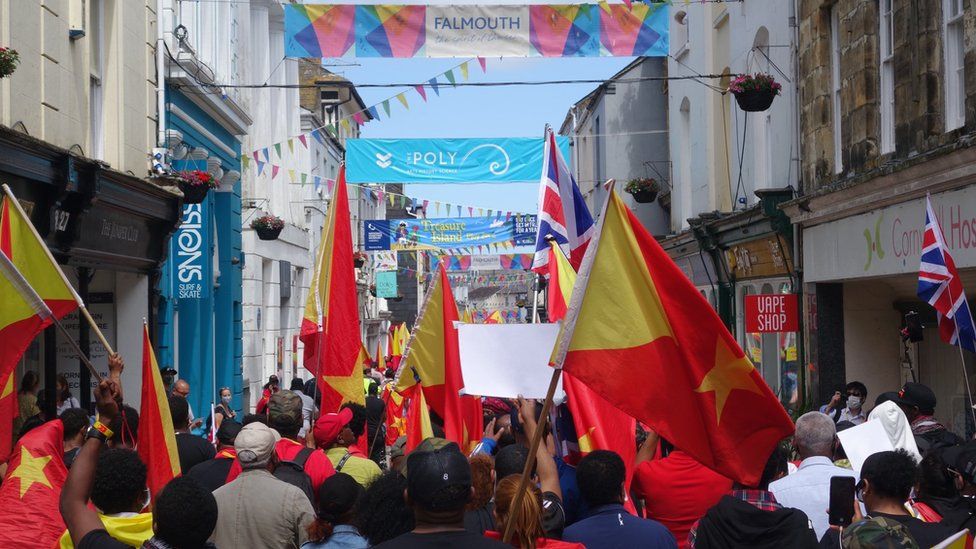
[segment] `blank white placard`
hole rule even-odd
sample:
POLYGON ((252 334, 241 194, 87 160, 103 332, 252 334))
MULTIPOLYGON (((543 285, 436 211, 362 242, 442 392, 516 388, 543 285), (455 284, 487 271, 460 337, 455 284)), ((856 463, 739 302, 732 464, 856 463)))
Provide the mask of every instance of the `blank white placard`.
POLYGON ((871 455, 878 452, 895 450, 880 420, 872 420, 836 433, 855 472, 859 477, 861 468, 865 460, 871 455))
MULTIPOLYGON (((465 394, 507 398, 514 398, 520 395, 526 398, 545 398, 553 370, 548 364, 559 330, 559 324, 458 324, 460 358, 465 394)), ((557 396, 562 396, 561 379, 556 391, 557 396)))

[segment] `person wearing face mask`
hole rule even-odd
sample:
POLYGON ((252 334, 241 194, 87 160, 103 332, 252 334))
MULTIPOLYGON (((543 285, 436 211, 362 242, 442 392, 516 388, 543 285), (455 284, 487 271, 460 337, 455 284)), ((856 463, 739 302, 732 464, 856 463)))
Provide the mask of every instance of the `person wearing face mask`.
POLYGON ((231 404, 232 400, 232 394, 230 388, 224 387, 219 390, 219 400, 214 409, 213 418, 213 428, 219 431, 221 423, 225 419, 236 420, 236 413, 233 409, 231 404))
MULTIPOLYGON (((153 536, 153 516, 151 512, 141 512, 149 507, 150 499, 146 482, 147 476, 147 469, 135 451, 124 449, 108 449, 98 455, 90 498, 91 502, 97 510, 99 518, 109 536, 130 546, 139 547, 153 536)), ((69 534, 66 530, 59 541, 61 549, 75 547, 69 534)))
POLYGON ((847 420, 855 425, 863 424, 867 419, 867 415, 863 409, 868 393, 865 385, 858 381, 852 381, 846 385, 844 394, 837 390, 829 403, 820 407, 820 412, 829 416, 836 423, 847 420), (846 407, 845 404, 845 393, 846 395, 846 407))

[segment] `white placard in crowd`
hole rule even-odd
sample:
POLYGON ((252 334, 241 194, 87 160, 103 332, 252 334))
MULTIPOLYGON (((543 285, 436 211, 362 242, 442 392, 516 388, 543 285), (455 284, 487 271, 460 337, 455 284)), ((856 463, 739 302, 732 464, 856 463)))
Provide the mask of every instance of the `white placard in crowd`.
MULTIPOLYGON (((558 334, 559 324, 458 324, 460 358, 465 394, 507 398, 514 398, 521 395, 527 398, 545 398, 553 370, 547 365, 558 334)), ((561 380, 555 393, 562 396, 561 380)))
POLYGON ((893 451, 894 448, 881 422, 877 420, 872 420, 836 433, 854 470, 859 478, 861 468, 865 460, 872 454, 885 451, 893 451))

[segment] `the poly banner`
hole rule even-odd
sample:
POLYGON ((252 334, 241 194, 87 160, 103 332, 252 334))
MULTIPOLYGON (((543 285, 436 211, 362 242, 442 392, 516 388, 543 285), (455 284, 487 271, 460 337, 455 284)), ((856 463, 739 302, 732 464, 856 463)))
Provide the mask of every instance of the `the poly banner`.
POLYGON ((328 57, 533 57, 666 56, 668 52, 668 9, 666 3, 601 3, 562 5, 357 5, 289 4, 285 5, 285 55, 291 57, 315 58, 328 57))
MULTIPOLYGON (((542 171, 544 142, 543 138, 458 138, 451 139, 346 139, 346 177, 348 183, 493 183, 538 182, 542 171)), ((557 142, 565 157, 569 158, 569 139, 565 136, 558 136, 557 142)))
POLYGON ((419 250, 454 249, 484 246, 500 242, 511 242, 515 245, 530 244, 534 237, 535 223, 535 215, 521 215, 508 218, 504 216, 490 217, 375 220, 364 221, 365 247, 366 251, 385 250, 419 250))
POLYGON ((398 296, 397 277, 396 271, 381 271, 376 273, 375 284, 376 297, 383 298, 395 298, 398 296))

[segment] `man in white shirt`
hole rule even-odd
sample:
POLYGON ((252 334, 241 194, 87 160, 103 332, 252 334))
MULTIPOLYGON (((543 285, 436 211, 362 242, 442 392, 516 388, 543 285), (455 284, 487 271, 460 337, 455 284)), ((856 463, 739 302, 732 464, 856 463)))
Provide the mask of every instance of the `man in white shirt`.
POLYGON ((304 387, 304 381, 299 378, 294 378, 291 383, 291 391, 298 395, 301 399, 302 403, 302 415, 303 419, 302 426, 297 435, 301 438, 306 437, 312 425, 311 420, 315 412, 315 403, 311 396, 305 395, 303 391, 304 387))
POLYGON ((781 506, 800 509, 808 516, 819 540, 829 528, 827 510, 829 506, 830 479, 834 476, 842 476, 855 477, 854 472, 834 465, 832 460, 836 441, 836 428, 831 418, 819 412, 809 412, 797 419, 794 437, 794 443, 802 460, 797 471, 770 484, 769 489, 781 506))
POLYGON ((845 396, 839 391, 836 392, 829 403, 820 407, 820 412, 826 414, 837 423, 843 421, 847 421, 855 425, 858 425, 867 421, 867 413, 862 409, 867 397, 867 390, 865 385, 858 381, 852 381, 846 385, 845 389, 846 395, 846 407, 845 404, 845 396))

